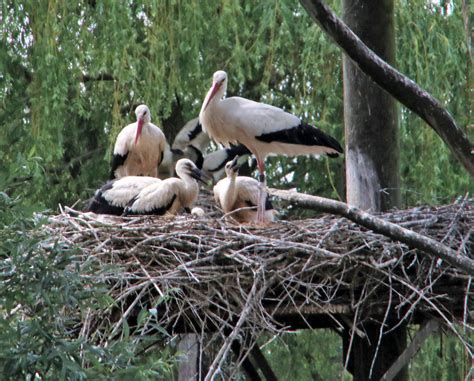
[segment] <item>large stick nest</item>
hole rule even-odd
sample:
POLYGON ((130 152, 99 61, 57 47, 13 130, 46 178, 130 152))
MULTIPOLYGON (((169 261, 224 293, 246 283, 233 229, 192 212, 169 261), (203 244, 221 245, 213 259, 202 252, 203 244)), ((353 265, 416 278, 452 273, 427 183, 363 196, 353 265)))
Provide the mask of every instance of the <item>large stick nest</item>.
MULTIPOLYGON (((471 275, 462 272, 442 261, 367 230, 344 218, 329 215, 303 220, 279 221, 266 227, 234 224, 222 218, 220 213, 208 207, 206 217, 180 216, 170 219, 147 216, 127 218, 98 216, 69 210, 51 218, 46 228, 52 237, 59 237, 64 245, 81 247, 81 261, 95 261, 101 269, 114 264, 114 270, 102 272, 99 277, 108 284, 110 296, 116 301, 116 306, 100 316, 88 316, 83 323, 82 334, 103 343, 118 333, 124 321, 133 322, 142 310, 151 311, 150 320, 155 319, 170 332, 218 332, 229 341, 244 331, 257 335, 262 332, 277 333, 287 328, 310 327, 331 327, 339 330, 360 327, 367 321, 416 323, 433 316, 455 331, 457 322, 470 330, 472 300, 471 275)), ((472 257, 474 210, 472 199, 460 203, 437 207, 421 207, 381 214, 382 218, 438 240, 463 255, 472 257)))

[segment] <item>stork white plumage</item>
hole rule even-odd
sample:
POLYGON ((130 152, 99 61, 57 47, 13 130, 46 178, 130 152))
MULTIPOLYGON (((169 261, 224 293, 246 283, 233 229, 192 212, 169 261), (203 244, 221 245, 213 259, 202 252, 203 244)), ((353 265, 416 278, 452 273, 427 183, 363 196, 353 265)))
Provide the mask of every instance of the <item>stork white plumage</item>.
POLYGON ((317 155, 326 154, 333 158, 344 151, 335 139, 317 128, 301 121, 298 117, 273 106, 239 97, 224 98, 227 87, 227 73, 223 71, 214 72, 212 85, 204 100, 199 117, 204 131, 215 141, 227 147, 231 144, 243 144, 255 155, 259 171, 260 193, 258 208, 258 220, 263 223, 263 217, 265 194, 265 158, 270 153, 290 156, 303 155, 317 155))
POLYGON ((159 166, 159 178, 166 179, 174 176, 175 167, 178 160, 184 157, 184 152, 179 150, 172 149, 167 142, 163 154, 163 158, 159 166))
POLYGON ((192 146, 202 152, 206 149, 209 144, 210 140, 209 136, 202 131, 202 126, 199 122, 199 118, 194 118, 186 123, 180 130, 176 136, 173 142, 172 148, 183 151, 189 146, 192 146))
POLYGON ((138 195, 141 190, 149 185, 162 181, 159 179, 154 177, 142 176, 127 176, 119 179, 111 180, 98 189, 86 208, 85 210, 99 214, 105 214, 120 215, 123 213, 124 209, 133 198, 138 195))
POLYGON ((184 208, 186 212, 190 213, 192 204, 196 201, 199 191, 199 186, 198 181, 205 183, 206 176, 190 159, 179 159, 176 165, 176 172, 179 178, 172 177, 156 183, 142 189, 140 193, 130 201, 124 212, 124 215, 139 214, 146 214, 163 215, 167 213, 175 215, 184 208))
POLYGON ((145 105, 139 105, 135 111, 137 122, 130 124, 123 128, 117 137, 114 149, 112 161, 110 178, 120 178, 126 176, 147 176, 158 177, 158 167, 163 159, 166 143, 167 145, 165 136, 159 127, 151 123, 151 117, 149 108, 145 105))
POLYGON ((204 156, 202 168, 207 174, 211 175, 215 183, 222 179, 226 175, 225 168, 226 163, 232 160, 235 156, 239 156, 239 159, 247 159, 251 152, 243 145, 240 144, 236 146, 232 145, 228 148, 221 149, 211 152, 204 156))
POLYGON ((187 158, 193 161, 201 170, 204 158, 203 153, 209 144, 210 139, 209 136, 202 131, 202 127, 197 117, 186 123, 179 131, 175 138, 171 147, 167 144, 165 148, 163 160, 160 165, 159 170, 159 177, 163 179, 173 176, 176 163, 180 158, 187 158))
POLYGON ((227 177, 221 180, 214 186, 213 191, 215 200, 221 207, 226 214, 230 213, 233 218, 240 223, 251 222, 262 222, 267 223, 274 220, 274 212, 273 207, 267 195, 266 197, 263 217, 263 221, 258 221, 257 216, 257 206, 259 198, 259 193, 260 189, 259 182, 253 178, 245 176, 238 176, 238 155, 233 160, 226 163, 225 170, 227 177))

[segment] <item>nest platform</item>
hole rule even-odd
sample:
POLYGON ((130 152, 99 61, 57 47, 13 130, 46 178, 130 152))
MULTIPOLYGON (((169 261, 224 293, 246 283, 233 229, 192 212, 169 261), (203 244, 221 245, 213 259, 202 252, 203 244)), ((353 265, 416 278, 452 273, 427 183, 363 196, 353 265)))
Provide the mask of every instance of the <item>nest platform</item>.
MULTIPOLYGON (((61 214, 51 217, 45 228, 50 236, 70 247, 80 247, 82 254, 76 258, 79 266, 87 262, 91 271, 88 275, 107 284, 114 306, 98 315, 87 315, 82 322, 81 335, 102 344, 117 337, 125 320, 131 327, 145 316, 145 323, 140 329, 141 335, 156 331, 156 322, 169 333, 194 333, 202 336, 211 333, 220 337, 222 345, 221 361, 235 337, 258 338, 263 333, 276 335, 287 330, 306 328, 330 328, 341 331, 349 329, 358 335, 366 322, 379 322, 382 327, 397 324, 418 324, 432 318, 463 339, 463 332, 472 332, 473 302, 472 275, 450 265, 444 261, 362 227, 346 218, 330 215, 301 220, 278 221, 265 227, 234 224, 214 208, 202 202, 207 214, 203 217, 179 216, 172 219, 149 216, 133 217, 99 216, 66 208, 61 214)), ((420 207, 381 214, 378 217, 432 238, 448 246, 461 256, 473 258, 474 200, 464 200, 458 203, 436 207, 420 207)))

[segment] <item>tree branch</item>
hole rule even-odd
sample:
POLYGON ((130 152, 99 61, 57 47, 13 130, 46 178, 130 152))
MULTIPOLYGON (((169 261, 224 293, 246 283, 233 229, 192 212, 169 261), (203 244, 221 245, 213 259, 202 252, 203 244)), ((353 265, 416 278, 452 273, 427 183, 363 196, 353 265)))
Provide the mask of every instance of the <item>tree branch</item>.
POLYGON ((213 381, 218 373, 222 364, 224 361, 233 341, 236 340, 237 336, 240 332, 242 326, 250 313, 252 309, 252 303, 254 299, 256 293, 257 287, 257 279, 254 279, 254 282, 250 291, 248 295, 246 303, 238 320, 234 328, 227 338, 224 341, 224 343, 215 357, 209 369, 207 374, 204 379, 204 381, 213 381))
POLYGON ((266 381, 276 381, 278 380, 270 365, 262 352, 257 342, 252 346, 251 350, 251 354, 254 360, 258 366, 261 370, 264 376, 266 381))
MULTIPOLYGON (((261 381, 261 378, 255 366, 253 365, 251 359, 250 361, 250 356, 245 357, 242 362, 242 367, 246 373, 247 377, 250 381, 261 381)), ((238 360, 242 350, 242 346, 238 340, 234 340, 231 345, 231 348, 234 353, 236 357, 238 360)))
POLYGON ((425 340, 434 332, 439 329, 439 323, 433 319, 425 322, 420 329, 415 335, 411 343, 403 352, 399 357, 385 373, 379 381, 392 381, 397 375, 400 370, 409 363, 409 362, 418 351, 421 347, 425 340))
POLYGON ((390 238, 401 242, 412 248, 420 250, 432 256, 441 258, 453 266, 470 274, 474 273, 474 260, 459 254, 450 248, 439 242, 426 236, 422 235, 393 223, 383 220, 357 208, 338 201, 333 200, 286 190, 269 189, 270 194, 299 206, 306 208, 342 216, 377 233, 382 234, 390 238))
POLYGON ((469 173, 474 177, 474 158, 473 147, 470 141, 451 116, 440 104, 436 99, 410 79, 399 72, 379 57, 358 38, 343 21, 338 18, 321 0, 300 0, 302 5, 314 20, 357 65, 367 75, 382 88, 388 92, 404 105, 417 114, 428 123, 448 146, 454 155, 462 164, 469 173))

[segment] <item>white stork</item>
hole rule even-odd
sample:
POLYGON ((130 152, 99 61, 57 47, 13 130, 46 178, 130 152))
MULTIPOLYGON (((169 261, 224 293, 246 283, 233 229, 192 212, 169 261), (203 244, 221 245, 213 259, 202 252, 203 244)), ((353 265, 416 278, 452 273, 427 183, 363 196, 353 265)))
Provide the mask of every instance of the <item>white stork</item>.
POLYGON ((215 183, 217 182, 225 176, 225 166, 228 161, 232 160, 235 156, 239 156, 240 159, 246 159, 251 153, 244 145, 240 144, 236 146, 232 145, 228 148, 225 148, 214 151, 204 156, 203 160, 203 164, 202 169, 208 174, 212 176, 215 183))
POLYGON ((163 215, 166 213, 176 215, 183 207, 186 212, 190 213, 192 204, 196 201, 199 191, 199 185, 197 181, 205 182, 206 176, 190 159, 179 159, 176 165, 176 172, 179 178, 172 177, 143 188, 139 194, 130 201, 124 211, 124 215, 141 214, 146 214, 163 215))
POLYGON ((159 168, 160 173, 159 177, 163 179, 174 176, 175 165, 180 158, 187 158, 193 161, 200 170, 202 167, 204 158, 203 153, 209 144, 209 136, 202 131, 202 127, 197 117, 186 123, 179 131, 175 138, 171 147, 167 144, 165 148, 164 156, 159 168))
POLYGON ((147 176, 158 177, 158 167, 163 159, 166 143, 167 145, 165 136, 159 127, 151 123, 151 117, 149 108, 145 105, 139 105, 135 111, 137 122, 130 124, 123 128, 117 137, 114 149, 112 161, 110 178, 120 178, 126 176, 147 176))
POLYGON ((192 146, 199 151, 204 152, 208 145, 210 140, 207 134, 202 131, 202 126, 199 122, 199 118, 194 118, 186 123, 180 130, 173 141, 172 148, 183 151, 189 146, 192 146))
POLYGON ((154 177, 142 176, 127 176, 119 179, 111 180, 98 189, 86 208, 85 210, 99 214, 104 214, 121 215, 127 205, 134 197, 138 195, 141 190, 149 185, 162 181, 159 179, 154 177))
MULTIPOLYGON (((235 220, 241 223, 250 222, 262 222, 257 220, 257 207, 259 196, 259 182, 253 178, 245 176, 238 176, 238 155, 233 160, 228 162, 225 166, 225 170, 227 177, 219 181, 213 188, 214 196, 215 200, 221 207, 225 213, 234 212, 230 214, 235 220)), ((267 195, 265 200, 264 217, 263 222, 267 223, 274 220, 274 211, 270 200, 267 195)))
POLYGON ((227 88, 227 74, 223 71, 216 71, 213 76, 213 83, 203 102, 199 118, 205 132, 215 141, 227 147, 231 144, 243 144, 255 155, 259 172, 260 194, 258 205, 258 221, 263 223, 263 217, 265 194, 265 166, 264 161, 267 155, 271 153, 291 156, 302 155, 315 155, 326 154, 331 157, 335 157, 344 150, 336 140, 319 129, 301 121, 298 117, 276 107, 239 97, 232 97, 223 99, 227 88))
POLYGON ((180 150, 176 150, 171 148, 167 142, 163 154, 163 158, 159 166, 159 178, 164 179, 174 176, 175 167, 178 160, 184 157, 184 152, 180 150))

